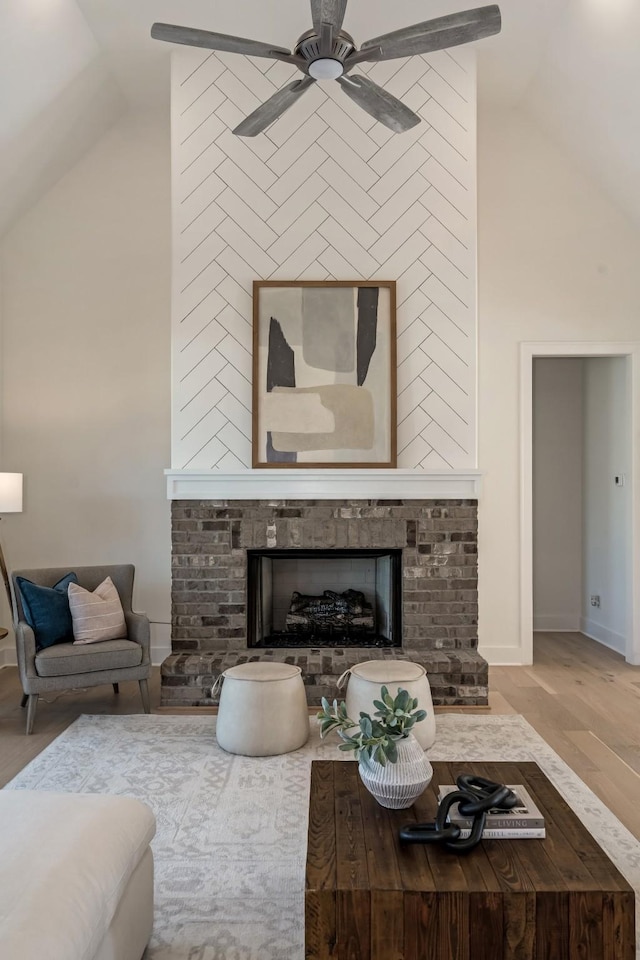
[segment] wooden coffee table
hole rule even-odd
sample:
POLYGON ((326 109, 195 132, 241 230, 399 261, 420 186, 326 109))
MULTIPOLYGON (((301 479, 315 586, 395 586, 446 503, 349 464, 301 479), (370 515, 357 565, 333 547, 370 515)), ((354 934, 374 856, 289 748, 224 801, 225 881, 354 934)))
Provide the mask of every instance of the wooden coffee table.
POLYGON ((404 811, 386 810, 373 799, 361 783, 355 761, 313 761, 312 766, 305 900, 306 960, 584 960, 633 960, 635 956, 634 891, 535 763, 434 763, 433 783, 413 807, 404 811), (460 772, 472 772, 499 782, 526 785, 546 817, 546 839, 486 840, 468 854, 458 855, 436 845, 401 845, 397 829, 407 822, 433 820, 438 783, 453 783, 460 772))

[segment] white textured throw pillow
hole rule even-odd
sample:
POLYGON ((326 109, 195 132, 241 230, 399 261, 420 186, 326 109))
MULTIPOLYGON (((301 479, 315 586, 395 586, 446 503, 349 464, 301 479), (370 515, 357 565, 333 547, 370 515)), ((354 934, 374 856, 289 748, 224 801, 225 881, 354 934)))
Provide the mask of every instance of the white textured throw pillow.
POLYGON ((68 594, 73 626, 74 644, 86 644, 101 641, 126 637, 127 633, 122 605, 117 590, 110 577, 108 577, 92 592, 75 583, 70 584, 68 594))

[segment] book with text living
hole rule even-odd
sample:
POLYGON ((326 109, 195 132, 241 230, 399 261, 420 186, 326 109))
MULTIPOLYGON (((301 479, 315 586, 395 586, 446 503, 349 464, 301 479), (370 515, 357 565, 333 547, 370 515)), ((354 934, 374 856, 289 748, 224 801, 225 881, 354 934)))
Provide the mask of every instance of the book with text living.
MULTIPOLYGON (((513 830, 542 830, 544 835, 544 816, 527 790, 523 785, 508 785, 518 798, 518 804, 509 810, 494 808, 487 813, 484 836, 489 837, 487 830, 494 830, 509 831, 509 835, 513 836, 513 830)), ((458 804, 454 804, 449 813, 449 821, 458 826, 463 830, 470 829, 473 823, 473 818, 459 814, 458 804)), ((438 799, 439 803, 448 794, 458 789, 456 785, 440 785, 438 799)), ((530 832, 525 836, 533 836, 530 832)))
MULTIPOLYGON (((543 839, 547 836, 545 827, 531 828, 518 828, 514 827, 504 828, 491 828, 485 827, 482 835, 482 839, 543 839)), ((465 839, 470 835, 471 831, 469 828, 460 828, 460 839, 465 839)))

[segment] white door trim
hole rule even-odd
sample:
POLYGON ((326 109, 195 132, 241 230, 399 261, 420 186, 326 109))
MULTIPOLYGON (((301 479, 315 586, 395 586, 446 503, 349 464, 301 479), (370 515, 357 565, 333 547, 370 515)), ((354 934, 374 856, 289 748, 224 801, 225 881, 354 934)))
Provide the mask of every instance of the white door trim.
POLYGON ((532 481, 533 459, 533 360, 538 357, 607 357, 624 356, 628 358, 630 372, 627 401, 630 409, 631 435, 631 515, 632 531, 630 555, 626 564, 628 585, 626 661, 633 664, 640 664, 640 530, 640 342, 615 342, 553 341, 549 342, 521 342, 520 349, 520 637, 523 663, 530 664, 533 660, 533 494, 532 481))

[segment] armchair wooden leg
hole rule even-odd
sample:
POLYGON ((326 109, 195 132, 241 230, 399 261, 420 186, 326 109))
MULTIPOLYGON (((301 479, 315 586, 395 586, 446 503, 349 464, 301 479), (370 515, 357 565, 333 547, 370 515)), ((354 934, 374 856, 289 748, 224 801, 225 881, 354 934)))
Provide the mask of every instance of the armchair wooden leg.
POLYGON ((151 710, 150 705, 150 699, 149 694, 148 683, 146 679, 140 679, 139 682, 140 691, 143 704, 144 712, 150 714, 151 710))
POLYGON ((26 735, 32 734, 34 725, 37 705, 38 701, 38 694, 28 695, 27 719, 26 726, 26 735))
POLYGON ((119 694, 119 684, 117 683, 113 683, 113 686, 114 694, 119 694))
POLYGON ((23 694, 21 701, 21 708, 24 708, 27 704, 29 697, 29 695, 25 694, 23 694))

